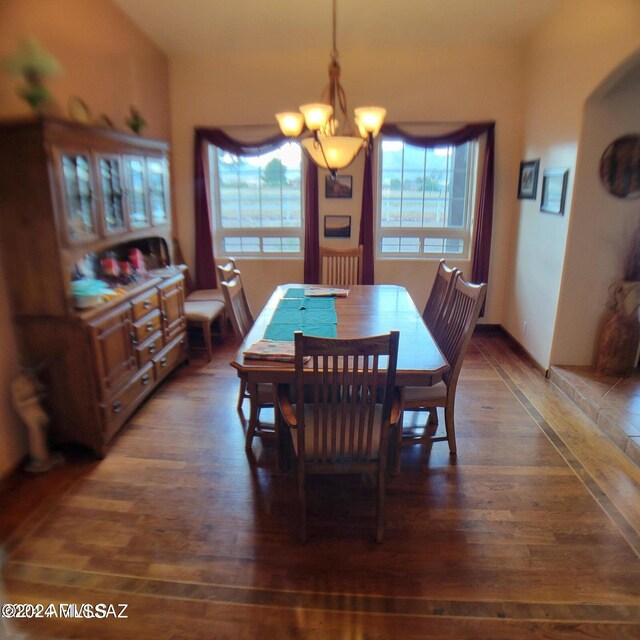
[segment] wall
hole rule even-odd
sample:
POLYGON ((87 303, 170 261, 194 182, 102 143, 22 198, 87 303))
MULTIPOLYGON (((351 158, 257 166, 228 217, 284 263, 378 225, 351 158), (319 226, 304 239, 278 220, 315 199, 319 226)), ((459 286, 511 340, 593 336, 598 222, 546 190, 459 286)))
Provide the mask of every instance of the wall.
MULTIPOLYGON (((640 4, 635 0, 567 0, 550 20, 540 28, 530 43, 523 75, 527 79, 523 159, 541 158, 537 201, 521 200, 514 238, 513 269, 505 291, 505 306, 502 324, 544 368, 549 367, 556 324, 556 314, 560 299, 567 291, 564 286, 561 292, 567 237, 573 213, 572 205, 583 110, 587 98, 606 76, 640 45, 640 4), (551 168, 569 168, 569 183, 564 216, 539 213, 542 171, 551 168)), ((571 266, 578 269, 582 278, 590 282, 596 270, 589 260, 571 266)))
MULTIPOLYGON (((120 130, 130 105, 136 104, 149 124, 144 135, 168 139, 170 132, 168 85, 168 65, 166 57, 109 0, 3 0, 0 4, 0 56, 13 53, 24 36, 33 36, 59 60, 65 72, 47 82, 56 102, 55 112, 66 118, 67 102, 71 96, 78 96, 85 101, 95 119, 104 112, 120 130)), ((0 352, 2 360, 0 379, 0 477, 6 475, 20 460, 27 451, 22 428, 10 406, 9 397, 9 383, 19 370, 19 360, 9 313, 3 313, 0 322, 0 352)), ((2 72, 0 76, 0 118, 29 115, 29 108, 16 94, 17 78, 2 72)), ((3 309, 8 309, 7 288, 0 269, 0 303, 3 309)))
POLYGON ((640 220, 640 204, 638 200, 617 198, 607 192, 599 179, 599 166, 602 153, 611 142, 622 135, 631 133, 640 134, 640 51, 632 69, 604 91, 597 91, 589 100, 586 107, 575 184, 575 191, 556 330, 551 358, 553 363, 592 364, 601 321, 608 296, 608 288, 613 281, 622 277, 623 261, 631 234, 640 220), (584 265, 589 265, 589 275, 585 278, 584 265))
MULTIPOLYGON (((341 46, 342 81, 351 106, 373 103, 385 105, 389 122, 450 122, 452 129, 465 121, 497 120, 496 202, 487 322, 500 323, 502 308, 502 294, 508 259, 520 147, 522 99, 521 51, 516 46, 433 47, 422 50, 357 50, 341 46)), ((274 113, 317 98, 326 82, 327 50, 305 50, 290 58, 283 53, 266 51, 256 55, 227 55, 217 52, 195 57, 172 57, 170 64, 172 126, 175 158, 174 175, 180 243, 188 263, 193 265, 192 143, 194 126, 275 124, 274 113)), ((285 258, 266 262, 239 258, 239 263, 252 309, 259 310, 276 284, 302 279, 302 261, 285 258)), ((397 282, 407 286, 419 306, 424 304, 436 270, 437 261, 393 260, 376 262, 376 282, 397 282)), ((361 169, 360 163, 344 171, 354 176, 353 216, 359 216, 361 169)), ((469 273, 470 262, 462 261, 455 264, 469 273)), ((337 211, 339 203, 330 202, 332 211, 337 211)))

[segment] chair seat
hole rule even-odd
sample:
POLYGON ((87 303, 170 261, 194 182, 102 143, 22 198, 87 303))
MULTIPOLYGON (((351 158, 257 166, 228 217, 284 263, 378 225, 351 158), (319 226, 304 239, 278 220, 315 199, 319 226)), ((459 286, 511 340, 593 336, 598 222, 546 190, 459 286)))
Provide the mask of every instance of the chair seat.
POLYGON ((184 305, 185 315, 188 321, 201 322, 210 322, 212 321, 224 312, 225 307, 223 302, 211 300, 193 301, 186 299, 184 305))
POLYGON ((437 401, 445 401, 447 397, 447 389, 446 384, 442 381, 430 386, 412 386, 404 387, 403 395, 404 407, 410 407, 422 406, 437 401))
POLYGON ((221 290, 217 289, 204 289, 200 290, 196 290, 192 292, 187 295, 185 301, 188 302, 213 301, 218 301, 224 303, 224 296, 221 290))
MULTIPOLYGON (((315 459, 322 453, 323 447, 323 442, 315 443, 313 438, 314 428, 313 404, 305 404, 305 459, 315 459)), ((378 459, 381 425, 382 404, 374 404, 374 418, 372 438, 372 455, 369 459, 373 461, 378 459)), ((346 441, 343 455, 336 456, 339 461, 347 461, 353 457, 348 452, 358 446, 357 443, 350 443, 346 441)), ((292 433, 292 439, 296 457, 298 454, 298 438, 292 433)), ((296 405, 290 405, 294 413, 296 410, 296 405)), ((331 447, 330 443, 327 443, 327 448, 331 447)), ((365 430, 367 426, 365 423, 365 430)))

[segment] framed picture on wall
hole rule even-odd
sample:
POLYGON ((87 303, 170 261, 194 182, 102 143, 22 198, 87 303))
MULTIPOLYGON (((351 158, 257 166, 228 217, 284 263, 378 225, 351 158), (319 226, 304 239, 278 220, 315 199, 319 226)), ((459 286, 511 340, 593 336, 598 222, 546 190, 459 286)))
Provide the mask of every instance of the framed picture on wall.
POLYGON ((568 179, 568 170, 545 170, 543 174, 541 203, 540 207, 540 211, 554 214, 563 215, 568 179))
POLYGON ((349 238, 351 235, 351 216, 345 215, 327 215, 324 219, 324 237, 345 238, 349 238))
POLYGON ((537 191, 537 186, 539 166, 539 159, 529 161, 524 161, 520 163, 520 169, 518 189, 518 199, 536 199, 537 191))
POLYGON ((328 174, 325 178, 325 198, 352 198, 352 176, 348 175, 337 175, 333 177, 328 174))

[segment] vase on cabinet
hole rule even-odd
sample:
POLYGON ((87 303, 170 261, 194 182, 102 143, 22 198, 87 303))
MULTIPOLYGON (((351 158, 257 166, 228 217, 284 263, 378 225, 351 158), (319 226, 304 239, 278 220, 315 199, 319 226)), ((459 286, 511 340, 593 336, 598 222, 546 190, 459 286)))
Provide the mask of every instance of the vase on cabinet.
POLYGON ((640 282, 632 281, 621 281, 611 286, 611 300, 609 304, 609 313, 602 326, 599 342, 596 363, 596 369, 605 375, 626 376, 631 375, 637 365, 640 346, 640 321, 639 317, 640 299, 640 282))

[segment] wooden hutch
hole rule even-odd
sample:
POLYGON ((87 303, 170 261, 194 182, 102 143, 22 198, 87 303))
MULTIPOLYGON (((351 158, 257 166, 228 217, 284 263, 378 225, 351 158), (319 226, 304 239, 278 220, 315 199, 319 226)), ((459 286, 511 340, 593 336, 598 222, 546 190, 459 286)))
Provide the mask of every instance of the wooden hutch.
POLYGON ((167 143, 102 128, 95 128, 61 120, 48 118, 0 123, 0 244, 23 365, 34 368, 46 390, 45 404, 52 421, 48 431, 53 442, 73 442, 87 446, 104 457, 108 443, 136 409, 174 368, 187 358, 186 325, 184 314, 184 274, 180 268, 170 266, 171 224, 167 143), (120 294, 93 308, 82 311, 74 307, 71 284, 83 264, 99 265, 105 255, 124 261, 132 248, 142 251, 150 272, 120 287, 120 294))

